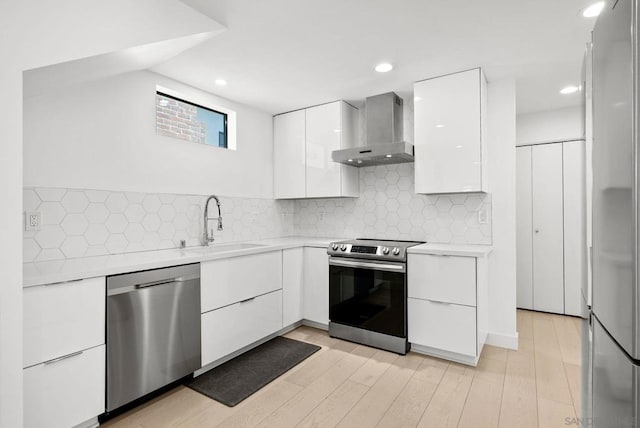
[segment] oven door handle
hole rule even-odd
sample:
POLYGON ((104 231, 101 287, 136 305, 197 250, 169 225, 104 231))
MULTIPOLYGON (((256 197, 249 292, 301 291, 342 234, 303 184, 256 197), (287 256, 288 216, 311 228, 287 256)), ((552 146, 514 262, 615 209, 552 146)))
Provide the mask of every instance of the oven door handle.
POLYGON ((341 259, 330 257, 329 260, 329 266, 335 266, 350 267, 367 269, 374 270, 379 270, 397 272, 406 272, 406 267, 404 263, 376 263, 361 261, 357 261, 341 259))

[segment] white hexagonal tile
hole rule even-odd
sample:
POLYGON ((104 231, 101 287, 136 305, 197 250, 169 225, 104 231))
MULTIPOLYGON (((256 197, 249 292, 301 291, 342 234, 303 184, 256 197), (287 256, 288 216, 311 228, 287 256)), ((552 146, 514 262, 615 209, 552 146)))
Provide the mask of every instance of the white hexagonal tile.
POLYGON ((124 234, 127 239, 129 243, 141 243, 144 236, 144 228, 140 224, 136 223, 130 223, 125 229, 124 234))
POLYGON ((467 229, 467 226, 465 222, 461 220, 454 220, 452 224, 450 225, 450 229, 453 235, 456 236, 460 236, 464 235, 467 229))
POLYGON ((131 204, 126 209, 124 214, 128 221, 134 223, 140 223, 146 214, 144 209, 141 204, 131 204))
POLYGON ((436 221, 439 227, 444 229, 444 228, 448 229, 451 225, 453 222, 453 218, 447 213, 440 213, 438 217, 437 216, 436 221))
POLYGON ((451 200, 447 197, 445 196, 441 196, 443 197, 438 197, 436 202, 435 205, 439 213, 448 213, 452 206, 451 200))
POLYGON ((143 225, 145 230, 150 231, 157 231, 160 227, 162 223, 162 221, 158 215, 156 214, 149 214, 144 217, 142 224, 143 225))
POLYGON ((386 203, 386 207, 389 212, 397 212, 400 206, 398 200, 394 199, 388 199, 386 203))
POLYGON ((104 244, 109 236, 109 232, 104 224, 90 224, 87 229, 84 235, 87 241, 91 245, 100 245, 104 244))
MULTIPOLYGON (((397 211, 398 214, 401 219, 409 219, 412 215, 413 211, 406 205, 400 205, 397 211)), ((416 211, 415 215, 420 215, 420 213, 416 211)))
POLYGON ((186 213, 187 210, 189 205, 189 201, 187 196, 179 195, 178 195, 174 201, 173 204, 176 213, 186 213))
POLYGON ((127 248, 128 242, 126 238, 123 234, 111 234, 105 244, 106 249, 112 254, 116 254, 124 252, 127 248))
POLYGON ((409 177, 401 177, 398 181, 397 185, 400 190, 403 190, 408 191, 412 189, 413 185, 413 180, 409 177))
POLYGON ((433 205, 426 205, 423 210, 422 213, 423 217, 427 220, 434 220, 438 217, 438 212, 437 208, 433 205))
POLYGON ((450 213, 454 220, 459 220, 463 221, 466 217, 468 212, 464 205, 455 205, 450 209, 450 213))
POLYGON ((402 205, 408 205, 411 201, 413 197, 411 193, 403 190, 399 193, 397 198, 398 202, 402 205))
POLYGON ((83 191, 77 191, 68 191, 63 198, 61 202, 67 213, 82 213, 87 207, 89 203, 88 199, 83 191))
POLYGON ((387 169, 386 166, 376 166, 374 170, 374 174, 377 179, 383 179, 385 178, 387 173, 387 169))
POLYGON ((370 171, 366 171, 362 176, 362 180, 365 186, 372 186, 374 185, 376 181, 376 177, 374 173, 370 171))
POLYGON ((35 235, 35 239, 39 245, 43 249, 57 249, 61 245, 65 238, 65 235, 60 226, 56 225, 43 225, 40 231, 35 235))
POLYGON ((412 211, 417 213, 422 211, 425 205, 423 200, 424 199, 419 196, 421 195, 413 195, 411 200, 409 204, 409 206, 412 211))
POLYGON ((401 165, 397 165, 397 171, 400 177, 413 177, 414 175, 414 169, 412 164, 399 164, 401 165))
POLYGON ((371 212, 367 213, 366 213, 364 217, 364 224, 370 226, 372 226, 376 224, 377 219, 375 214, 371 212))
MULTIPOLYGON (((144 234, 142 245, 146 250, 158 249, 161 248, 161 239, 158 233, 146 231, 144 234)), ((174 246, 170 245, 169 248, 174 246)))
POLYGON ((58 202, 50 202, 46 201, 41 203, 38 209, 41 213, 42 225, 57 225, 61 223, 65 216, 66 212, 62 205, 58 202))
POLYGON ((109 215, 109 211, 103 203, 90 203, 86 210, 84 214, 89 223, 104 223, 109 215))
POLYGON ((89 224, 84 215, 82 214, 68 214, 64 219, 61 224, 62 227, 66 234, 71 236, 76 235, 82 235, 86 230, 89 224))
POLYGON ((469 228, 465 233, 465 238, 468 244, 476 244, 482 242, 483 238, 483 236, 481 232, 478 228, 469 228))
POLYGON ((165 204, 160 207, 158 213, 163 222, 171 222, 174 218, 176 214, 175 209, 172 205, 165 204))
POLYGON ((389 185, 385 190, 385 193, 388 198, 396 198, 400 192, 400 190, 397 186, 393 185, 389 185))
POLYGON ((177 195, 173 194, 160 194, 159 197, 162 203, 165 204, 172 204, 175 200, 177 195))
POLYGON ((457 205, 462 205, 465 203, 467 196, 468 195, 462 194, 454 194, 449 196, 450 200, 451 199, 452 204, 457 205))
POLYGON ((118 234, 124 232, 124 231, 128 224, 126 217, 122 214, 117 213, 115 214, 110 214, 106 222, 107 229, 113 234, 118 234))
POLYGON ((188 219, 185 213, 179 213, 181 212, 177 213, 173 221, 174 228, 178 231, 186 231, 188 227, 189 223, 188 219))
POLYGON ((31 262, 35 260, 39 254, 41 250, 40 246, 36 243, 35 239, 23 239, 23 262, 31 262))
POLYGON ((396 171, 392 170, 387 172, 386 177, 385 177, 388 184, 391 185, 397 184, 400 178, 399 174, 396 171))
POLYGON ((23 189, 23 209, 26 211, 32 211, 37 209, 41 202, 41 200, 37 194, 34 189, 23 189))
POLYGON ((450 242, 452 237, 451 233, 448 229, 440 228, 436 233, 436 234, 435 238, 437 242, 442 243, 448 243, 450 242))
POLYGON ((110 194, 111 193, 107 191, 97 190, 85 190, 85 193, 88 199, 91 203, 104 203, 110 194))
POLYGON ((390 226, 397 226, 399 223, 400 219, 397 213, 395 212, 389 212, 385 218, 386 223, 390 226))
POLYGON ((468 211, 477 211, 480 207, 482 205, 483 199, 481 196, 477 195, 468 195, 464 203, 465 206, 468 211))
POLYGON ((405 234, 409 234, 412 228, 412 226, 411 222, 407 219, 400 219, 400 220, 398 224, 398 229, 401 233, 405 234))
POLYGON ((97 245, 95 246, 89 246, 86 251, 85 253, 85 257, 101 256, 109 254, 108 250, 102 245, 97 245))
POLYGON ((143 204, 142 202, 143 207, 147 213, 154 213, 158 211, 162 204, 159 197, 156 195, 147 195, 144 197, 143 204))
POLYGON ((175 229, 172 223, 163 223, 158 230, 158 233, 161 239, 171 239, 174 237, 175 233, 175 229))
POLYGON ((75 258, 84 256, 85 253, 88 247, 88 244, 83 236, 72 236, 66 238, 60 249, 67 258, 75 258))
POLYGON ((44 261, 61 260, 65 258, 64 254, 57 248, 53 248, 55 249, 42 249, 42 250, 38 255, 36 259, 37 262, 44 261))
POLYGON ((129 203, 134 204, 141 204, 143 201, 146 195, 143 193, 131 192, 127 192, 126 191, 125 196, 129 202, 129 203))
POLYGON ((124 213, 128 205, 128 201, 123 193, 113 193, 108 196, 105 202, 107 209, 112 213, 124 213))
POLYGON ((35 190, 39 197, 43 202, 60 202, 66 193, 66 189, 54 188, 36 188, 35 190))

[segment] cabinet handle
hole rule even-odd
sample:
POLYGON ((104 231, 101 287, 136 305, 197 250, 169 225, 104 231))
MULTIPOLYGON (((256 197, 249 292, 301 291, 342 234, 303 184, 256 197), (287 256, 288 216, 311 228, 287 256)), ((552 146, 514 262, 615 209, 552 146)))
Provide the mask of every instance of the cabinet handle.
POLYGON ((539 229, 535 229, 535 233, 538 234, 539 233, 539 229))
POLYGON ((244 300, 242 300, 238 303, 247 303, 252 301, 255 300, 256 297, 252 297, 244 300))
POLYGON ((429 301, 433 303, 444 305, 446 305, 448 306, 453 304, 454 303, 442 301, 438 300, 426 299, 429 301))
POLYGON ((45 365, 53 364, 70 358, 78 356, 84 353, 82 352, 84 351, 80 351, 70 354, 57 358, 44 362, 45 365))

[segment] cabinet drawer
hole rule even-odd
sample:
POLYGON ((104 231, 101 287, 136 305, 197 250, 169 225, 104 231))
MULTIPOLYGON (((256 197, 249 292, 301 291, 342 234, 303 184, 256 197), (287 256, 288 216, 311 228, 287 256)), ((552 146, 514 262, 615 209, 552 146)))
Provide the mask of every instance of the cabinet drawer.
POLYGON ((103 345, 84 351, 78 355, 73 355, 55 362, 40 364, 23 370, 24 392, 24 427, 62 427, 66 428, 80 424, 103 413, 105 409, 105 346, 103 345))
POLYGON ((251 300, 234 304, 223 308, 208 312, 202 315, 202 365, 204 366, 237 350, 281 329, 282 325, 282 291, 278 290, 255 298, 251 300))
POLYGON ((411 343, 460 354, 476 356, 476 308, 467 306, 408 298, 408 336, 411 343))
POLYGON ((407 266, 408 272, 408 297, 460 304, 471 306, 476 306, 476 259, 472 257, 409 254, 407 266))
POLYGON ((201 313, 239 302, 249 298, 282 288, 282 251, 269 252, 213 261, 201 264, 201 313))
POLYGON ((24 325, 23 335, 24 345, 23 367, 27 367, 81 350, 91 348, 105 343, 105 277, 79 281, 27 288, 23 289, 24 305, 23 319, 24 325))

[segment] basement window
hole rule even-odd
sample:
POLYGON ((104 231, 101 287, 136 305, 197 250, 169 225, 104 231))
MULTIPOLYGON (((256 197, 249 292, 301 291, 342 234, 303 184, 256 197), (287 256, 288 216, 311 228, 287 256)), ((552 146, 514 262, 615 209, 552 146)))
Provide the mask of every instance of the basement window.
POLYGON ((218 107, 210 107, 191 99, 164 88, 157 87, 156 94, 156 134, 205 145, 228 149, 235 149, 235 129, 231 129, 235 123, 235 112, 218 107))

